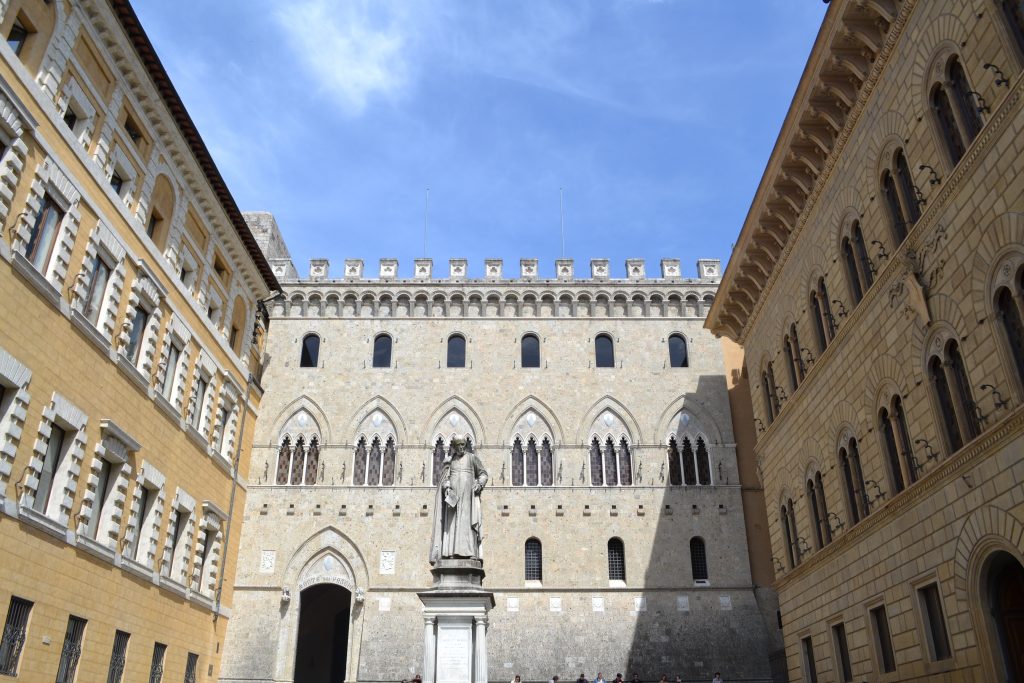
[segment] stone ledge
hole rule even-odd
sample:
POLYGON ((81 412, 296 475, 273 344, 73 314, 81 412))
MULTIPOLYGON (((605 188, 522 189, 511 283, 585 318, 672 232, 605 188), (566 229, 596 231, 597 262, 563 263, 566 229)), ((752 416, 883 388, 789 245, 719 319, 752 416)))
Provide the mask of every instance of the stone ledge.
POLYGON ((73 324, 83 336, 98 347, 112 362, 116 362, 116 358, 110 340, 104 337, 102 333, 78 310, 72 310, 70 318, 73 324))
POLYGON ((70 317, 70 305, 62 298, 60 290, 48 280, 19 252, 14 251, 12 257, 12 265, 14 270, 26 281, 31 285, 52 305, 56 308, 66 317, 70 317))
POLYGON ((64 525, 53 519, 25 505, 20 505, 18 511, 18 516, 21 521, 37 528, 56 538, 74 546, 75 544, 73 533, 64 525))

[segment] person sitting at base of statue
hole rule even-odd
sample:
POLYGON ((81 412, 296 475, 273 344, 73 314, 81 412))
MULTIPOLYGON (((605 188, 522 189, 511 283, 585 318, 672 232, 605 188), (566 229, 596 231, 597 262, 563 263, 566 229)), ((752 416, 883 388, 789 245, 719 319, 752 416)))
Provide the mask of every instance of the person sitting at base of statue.
POLYGON ((560 677, 558 675, 554 675, 549 681, 549 683, 557 683, 560 681, 560 677))
POLYGON ((589 683, 585 676, 583 672, 581 672, 579 678, 578 678, 576 683, 589 683))
POLYGON ((630 683, 641 683, 641 680, 637 672, 634 672, 631 679, 630 683))
POLYGON ((713 679, 712 678, 712 683, 723 683, 720 672, 716 672, 713 679))
POLYGON ((521 676, 518 674, 516 674, 510 683, 521 683, 521 676))
POLYGON ((617 673, 615 678, 612 683, 625 683, 621 673, 617 673))
POLYGON ((607 683, 603 676, 602 672, 599 671, 596 676, 593 680, 592 683, 607 683))

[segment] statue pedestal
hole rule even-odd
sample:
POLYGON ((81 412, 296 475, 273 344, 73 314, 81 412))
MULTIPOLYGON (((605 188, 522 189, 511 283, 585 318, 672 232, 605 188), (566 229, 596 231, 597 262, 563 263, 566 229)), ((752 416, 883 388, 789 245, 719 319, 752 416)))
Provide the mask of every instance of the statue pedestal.
POLYGON ((434 577, 434 587, 418 594, 423 604, 424 624, 424 654, 423 683, 487 683, 487 654, 486 641, 487 613, 496 604, 492 593, 481 588, 484 574, 481 561, 465 559, 442 559, 430 570, 434 577))

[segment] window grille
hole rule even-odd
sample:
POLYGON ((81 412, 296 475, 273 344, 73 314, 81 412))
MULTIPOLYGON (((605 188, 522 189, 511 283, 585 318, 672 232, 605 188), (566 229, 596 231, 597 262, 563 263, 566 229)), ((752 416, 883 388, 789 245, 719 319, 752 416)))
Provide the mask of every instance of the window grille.
POLYGON ((628 443, 624 437, 619 441, 618 456, 619 481, 621 485, 627 486, 632 485, 633 481, 632 464, 631 452, 628 443))
POLYGON ((540 456, 541 486, 553 486, 553 454, 551 449, 551 445, 548 439, 544 438, 542 442, 540 456))
POLYGON ((0 674, 11 676, 16 676, 21 652, 26 639, 27 623, 33 603, 17 597, 12 597, 10 603, 0 644, 0 674))
POLYGON ((542 581, 542 546, 540 541, 535 538, 527 539, 525 546, 525 580, 530 581, 542 581))
POLYGON ((303 338, 300 356, 300 367, 308 368, 311 367, 318 367, 319 361, 320 337, 314 334, 310 334, 303 338))
POLYGON ((70 616, 68 622, 56 679, 56 683, 73 683, 82 650, 82 639, 87 621, 75 616, 70 616))
POLYGON ((609 581, 624 581, 626 579, 623 542, 617 538, 609 539, 608 546, 608 559, 609 581))
POLYGON ((129 640, 131 634, 118 630, 115 634, 108 674, 107 683, 121 683, 122 677, 126 664, 126 653, 129 640))
POLYGON ((525 458, 526 482, 528 486, 536 486, 539 482, 539 467, 537 447, 535 439, 531 437, 527 442, 527 448, 525 458))
POLYGON ((374 339, 373 358, 372 366, 375 368, 387 368, 391 367, 392 355, 392 341, 391 337, 385 334, 380 334, 374 339))
POLYGON ((383 458, 382 481, 382 485, 391 486, 395 484, 396 454, 395 440, 390 436, 386 443, 383 458))
POLYGON ((382 459, 381 444, 379 437, 374 437, 372 441, 368 458, 367 477, 367 484, 371 486, 378 486, 380 483, 382 459))
MULTIPOLYGON (((357 443, 353 473, 353 485, 361 486, 366 485, 367 477, 367 458, 366 441, 365 437, 361 437, 357 443)), ((436 478, 436 467, 435 469, 435 480, 436 478)))
POLYGON ((514 442, 512 451, 511 470, 512 486, 524 486, 524 474, 525 470, 524 463, 524 456, 521 439, 516 438, 514 442))
POLYGON ((677 486, 682 485, 682 473, 681 469, 680 456, 674 436, 670 441, 668 448, 669 472, 669 481, 670 485, 677 486))
POLYGON ((196 683, 196 673, 198 662, 198 654, 194 653, 188 653, 184 679, 184 683, 196 683))
POLYGON ((302 483, 304 475, 304 467, 306 454, 305 441, 304 437, 300 436, 296 440, 294 450, 292 454, 291 471, 289 477, 289 484, 298 485, 302 483))
POLYGON ((605 485, 610 486, 616 486, 619 484, 615 450, 614 443, 610 436, 605 440, 604 453, 605 485))
POLYGON ((537 336, 532 334, 527 334, 522 337, 521 342, 521 366, 524 368, 540 368, 540 357, 539 340, 537 336))
POLYGON ((697 477, 693 450, 691 442, 688 437, 684 437, 682 447, 682 458, 684 478, 684 483, 689 486, 697 484, 697 477))
POLYGON ((691 538, 690 545, 691 567, 694 581, 708 581, 708 576, 706 550, 704 541, 700 538, 691 538))
POLYGON ((283 440, 278 455, 278 463, 276 475, 276 484, 281 485, 288 484, 288 475, 290 471, 291 450, 290 443, 290 437, 286 436, 283 440))
POLYGON ((149 683, 161 683, 163 674, 166 645, 161 643, 155 643, 153 653, 149 678, 149 683))
POLYGON ((319 443, 317 437, 313 436, 310 440, 309 446, 305 454, 305 461, 304 465, 305 469, 303 483, 306 485, 315 485, 319 466, 319 443))

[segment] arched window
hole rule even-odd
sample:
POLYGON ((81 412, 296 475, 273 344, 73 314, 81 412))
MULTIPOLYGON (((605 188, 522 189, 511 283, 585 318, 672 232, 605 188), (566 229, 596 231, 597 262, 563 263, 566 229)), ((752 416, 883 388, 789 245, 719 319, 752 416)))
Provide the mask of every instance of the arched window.
POLYGON ((632 485, 632 458, 629 444, 624 437, 620 439, 617 455, 619 477, 621 485, 632 485))
POLYGON ((919 200, 906 157, 902 149, 897 149, 894 156, 894 162, 895 172, 908 225, 911 226, 916 223, 920 216, 919 200))
POLYGON ((392 338, 386 334, 379 334, 374 338, 373 359, 372 363, 374 368, 387 368, 391 367, 392 357, 392 338))
MULTIPOLYGON (((1024 323, 1022 319, 1021 308, 1015 300, 1009 288, 1001 287, 996 295, 996 316, 1001 328, 1019 382, 1024 386, 1024 323)), ((1022 278, 1021 289, 1024 290, 1024 271, 1022 271, 1022 278)))
POLYGON ((907 234, 907 225, 894 179, 891 171, 885 170, 882 176, 882 190, 890 223, 890 227, 896 248, 903 243, 907 234))
POLYGON ((780 412, 780 406, 774 374, 773 366, 770 361, 762 375, 762 385, 768 412, 768 423, 769 425, 780 412))
POLYGON ((523 447, 521 439, 517 438, 513 442, 511 466, 511 478, 513 486, 523 486, 525 469, 523 447))
POLYGON ((289 484, 296 485, 301 484, 304 480, 304 468, 306 460, 305 438, 301 436, 296 439, 295 446, 292 453, 292 462, 291 471, 289 475, 289 484))
POLYGON ((852 243, 848 237, 842 240, 841 250, 847 278, 852 299, 855 304, 859 303, 863 297, 863 290, 860 276, 852 243))
POLYGON ((280 485, 316 485, 319 474, 320 462, 319 458, 320 440, 319 432, 315 419, 306 409, 299 409, 290 417, 281 430, 281 444, 278 455, 275 482, 280 485))
POLYGON ((603 460, 600 442, 596 436, 592 438, 590 453, 590 463, 591 485, 598 486, 604 485, 603 466, 603 460))
POLYGON ((824 352, 827 346, 835 336, 835 323, 832 313, 826 284, 823 277, 820 277, 815 288, 810 297, 812 319, 815 329, 820 353, 824 352))
POLYGON ((839 456, 846 492, 850 525, 854 525, 869 514, 857 442, 855 438, 850 438, 846 446, 840 448, 839 456))
POLYGON ((942 83, 934 85, 931 96, 931 106, 947 153, 953 166, 957 164, 966 152, 965 144, 962 138, 948 93, 942 83))
POLYGON ((711 480, 709 457, 704 438, 698 437, 696 454, 698 483, 701 485, 711 485, 711 480))
POLYGON ((807 499, 813 531, 813 536, 816 543, 816 548, 820 549, 825 546, 825 542, 823 524, 823 520, 821 519, 817 493, 813 479, 808 479, 806 486, 807 499))
POLYGON ((540 368, 540 347, 539 338, 533 334, 525 334, 521 340, 521 366, 524 368, 540 368))
POLYGON ((542 581, 542 546, 540 541, 535 538, 531 538, 526 541, 525 548, 525 581, 542 581))
POLYGON ((319 463, 319 441, 314 435, 310 440, 309 445, 305 453, 304 472, 303 483, 306 485, 315 485, 317 479, 319 463))
POLYGON ((826 545, 832 541, 832 530, 830 525, 828 508, 823 486, 822 476, 820 471, 815 473, 814 479, 814 488, 816 492, 815 496, 818 513, 817 517, 820 521, 822 534, 826 545))
POLYGON ((827 336, 829 342, 835 337, 836 331, 835 319, 831 312, 831 305, 826 284, 823 277, 819 277, 817 285, 817 292, 821 305, 822 318, 827 336))
POLYGON ((888 466, 893 493, 898 493, 906 488, 909 483, 916 481, 916 465, 911 447, 909 434, 900 396, 896 395, 891 399, 890 403, 879 411, 879 430, 888 466))
POLYGON ((553 460, 551 430, 546 421, 533 410, 527 410, 515 424, 512 432, 511 471, 511 481, 513 486, 553 486, 553 460))
POLYGON ((625 582, 626 578, 624 551, 624 546, 622 540, 618 538, 613 538, 608 541, 607 547, 608 551, 608 563, 609 581, 620 581, 625 582))
POLYGON ((554 473, 553 466, 553 457, 551 445, 549 439, 545 437, 541 442, 540 461, 540 475, 541 473, 540 484, 543 486, 552 486, 554 473))
POLYGON ((536 439, 530 438, 527 443, 525 463, 526 483, 529 486, 537 486, 539 482, 539 466, 536 439))
POLYGON ((687 485, 696 485, 697 481, 695 459, 691 441, 688 437, 684 437, 683 442, 682 457, 683 463, 684 483, 687 485))
POLYGON ((812 324, 815 332, 815 337, 817 342, 819 354, 823 352, 827 346, 828 341, 825 332, 821 305, 816 291, 810 294, 810 307, 812 324))
POLYGON ((358 440, 354 457, 353 474, 353 485, 360 486, 366 485, 367 481, 367 470, 368 460, 367 441, 364 436, 358 440))
POLYGON ((447 368, 462 368, 466 367, 466 339, 462 335, 454 334, 449 337, 447 343, 447 368))
POLYGON ((855 221, 851 228, 851 239, 856 260, 860 275, 865 291, 871 287, 873 283, 874 274, 873 265, 868 255, 862 230, 859 221, 855 221))
POLYGON ((782 505, 780 522, 782 526, 788 562, 791 569, 796 567, 799 563, 800 557, 797 547, 797 540, 795 520, 793 513, 791 499, 788 499, 786 503, 782 505))
POLYGON ((969 146, 980 131, 983 125, 977 102, 976 102, 972 93, 973 89, 970 84, 962 64, 957 57, 953 57, 950 61, 947 68, 949 86, 952 91, 953 97, 959 105, 960 122, 965 142, 969 146))
POLYGON ((706 550, 704 541, 699 537, 695 537, 690 540, 690 554, 692 574, 695 582, 700 583, 707 583, 708 577, 706 550))
POLYGON ((793 354, 793 343, 788 332, 783 339, 783 351, 786 357, 786 365, 790 381, 791 389, 795 390, 799 386, 798 369, 797 363, 799 358, 793 354))
POLYGON ((281 485, 287 485, 289 482, 289 476, 291 469, 291 462, 292 450, 289 436, 285 436, 279 449, 276 473, 276 484, 281 485))
POLYGON ((703 436, 697 436, 693 441, 689 435, 682 435, 681 440, 681 451, 677 445, 676 436, 671 436, 669 443, 669 476, 671 485, 711 485, 711 471, 708 450, 703 436))
POLYGON ((388 486, 394 485, 395 480, 396 460, 396 450, 394 438, 389 437, 385 445, 381 479, 381 485, 388 486))
POLYGON ((669 481, 670 485, 679 486, 683 484, 680 455, 675 437, 670 438, 668 447, 669 481))
POLYGON ((300 360, 300 367, 317 367, 319 362, 320 337, 315 334, 308 334, 302 340, 302 344, 300 360))
POLYGON ((596 367, 601 368, 611 368, 615 367, 614 354, 614 347, 612 339, 608 334, 599 334, 595 339, 595 345, 596 367))
POLYGON ((938 420, 943 430, 949 454, 956 452, 965 444, 980 433, 980 424, 972 396, 969 382, 958 343, 952 339, 947 342, 942 351, 942 357, 935 355, 929 360, 929 376, 936 405, 939 411, 938 420))
POLYGON ((677 368, 688 367, 688 354, 687 343, 684 337, 679 334, 674 334, 669 337, 668 344, 669 342, 670 367, 677 368))
POLYGON ((1024 56, 1024 5, 1018 0, 1001 0, 1001 4, 1004 17, 1007 23, 1007 26, 1014 40, 1021 55, 1024 56))
POLYGON ((628 432, 620 419, 610 411, 606 410, 599 415, 592 428, 591 434, 590 467, 591 485, 604 486, 633 485, 631 444, 628 432))
POLYGON ((789 333, 784 340, 785 351, 787 356, 787 361, 790 368, 790 372, 792 387, 795 390, 803 379, 805 374, 804 364, 801 354, 801 349, 797 330, 795 322, 790 324, 789 333))

